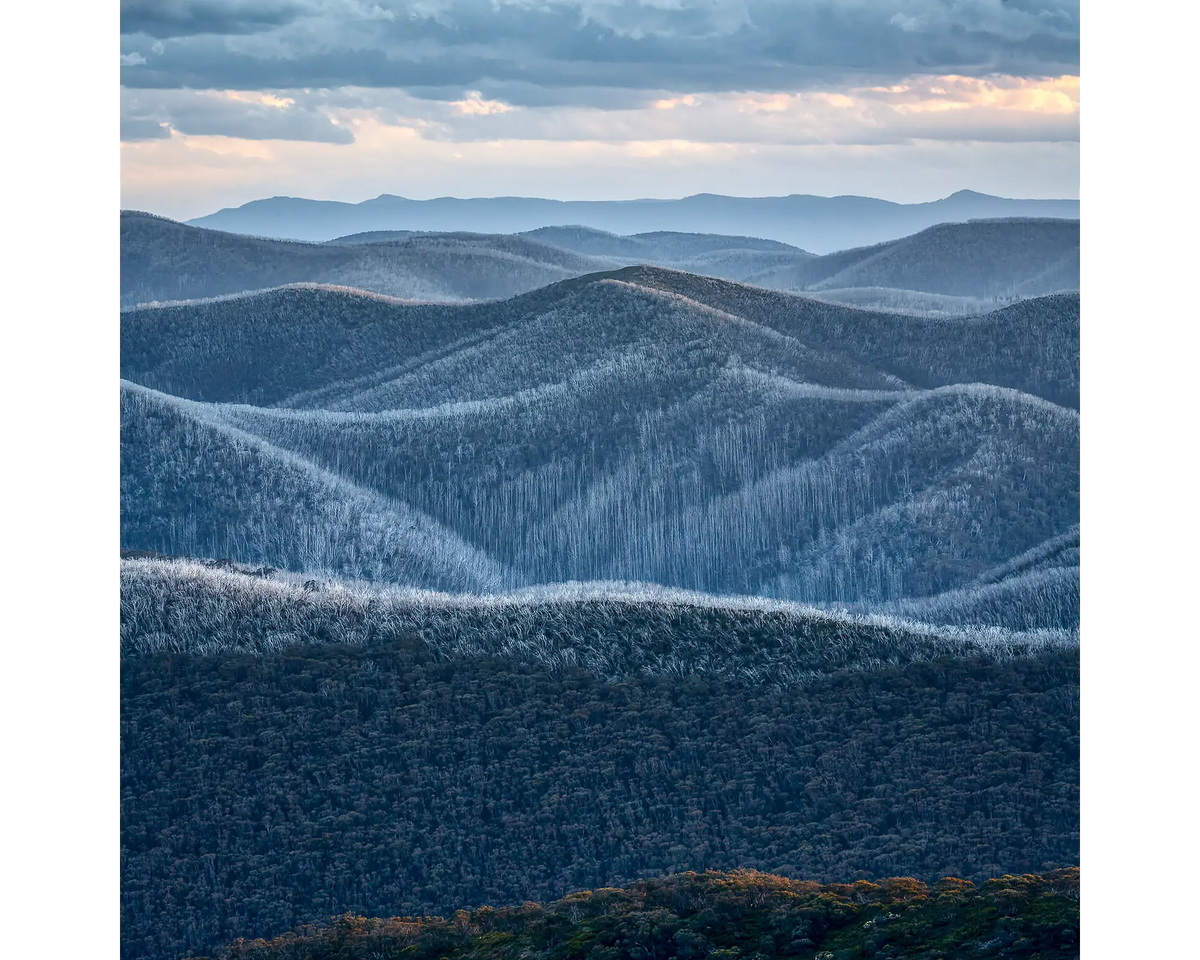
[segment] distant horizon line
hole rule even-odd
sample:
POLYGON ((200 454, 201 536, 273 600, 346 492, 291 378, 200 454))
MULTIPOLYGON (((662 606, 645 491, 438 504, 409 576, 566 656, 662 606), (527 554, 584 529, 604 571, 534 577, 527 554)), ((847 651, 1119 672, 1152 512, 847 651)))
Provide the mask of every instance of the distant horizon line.
POLYGON ((903 206, 916 206, 940 202, 964 195, 1019 202, 1079 202, 1080 197, 1010 197, 963 188, 930 200, 904 202, 863 194, 846 193, 830 195, 803 193, 760 195, 725 194, 705 191, 678 197, 657 197, 566 199, 530 195, 504 194, 489 196, 466 196, 440 195, 435 197, 417 198, 386 192, 356 201, 281 194, 257 198, 232 206, 222 207, 218 211, 239 209, 248 205, 276 200, 297 200, 318 203, 333 203, 356 206, 380 200, 398 200, 414 203, 424 203, 452 200, 462 202, 508 200, 530 200, 561 204, 584 203, 672 203, 701 198, 748 200, 783 200, 797 198, 806 198, 832 200, 843 199, 861 199, 903 206))

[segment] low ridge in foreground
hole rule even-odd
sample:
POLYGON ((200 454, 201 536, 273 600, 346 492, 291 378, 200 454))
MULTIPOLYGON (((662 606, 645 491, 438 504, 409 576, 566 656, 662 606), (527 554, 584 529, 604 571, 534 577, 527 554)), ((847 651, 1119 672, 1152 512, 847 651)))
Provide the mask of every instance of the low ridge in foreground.
POLYGON ((901 960, 974 960, 978 958, 1067 958, 1079 956, 1079 869, 1071 868, 1042 875, 1006 876, 976 885, 949 877, 928 886, 908 877, 825 885, 752 871, 688 873, 611 888, 579 892, 545 905, 529 902, 519 907, 460 910, 451 917, 368 919, 347 913, 324 926, 309 926, 270 941, 238 941, 221 952, 223 960, 388 960, 395 958, 471 960, 612 960, 629 957, 677 960, 791 957, 801 960, 846 960, 865 957, 901 960))

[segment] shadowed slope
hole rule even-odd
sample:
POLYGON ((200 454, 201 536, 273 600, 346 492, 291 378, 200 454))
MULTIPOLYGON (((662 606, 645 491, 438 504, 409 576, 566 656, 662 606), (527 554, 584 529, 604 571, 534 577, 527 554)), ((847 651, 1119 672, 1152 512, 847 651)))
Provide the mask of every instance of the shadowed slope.
POLYGON ((751 277, 753 283, 786 290, 821 290, 880 287, 964 297, 1033 296, 1079 289, 1079 220, 1042 219, 1011 219, 941 224, 902 239, 870 247, 847 250, 807 260, 751 277))
POLYGON ((366 489, 212 417, 208 408, 123 382, 121 437, 121 541, 124 548, 194 556, 232 557, 303 571, 332 571, 347 576, 462 590, 488 590, 502 585, 508 579, 504 569, 458 537, 406 505, 366 489))
POLYGON ((1079 294, 1062 294, 1026 300, 976 317, 927 318, 845 307, 746 285, 650 267, 632 267, 609 274, 616 279, 667 291, 778 330, 816 349, 834 350, 922 388, 955 383, 980 382, 1018 389, 1064 405, 1078 407, 1079 372, 1079 294))
POLYGON ((278 404, 294 396, 364 378, 364 391, 397 381, 394 399, 374 398, 368 404, 420 404, 500 395, 563 377, 571 366, 588 366, 638 343, 681 354, 710 347, 746 353, 747 362, 765 371, 834 387, 888 388, 982 382, 1011 387, 1069 405, 1078 404, 1079 296, 1066 295, 1026 301, 977 318, 930 319, 860 310, 660 268, 631 267, 560 282, 501 302, 464 305, 408 305, 359 292, 324 288, 292 287, 219 300, 131 310, 122 313, 122 375, 137 382, 191 398, 278 404), (436 375, 433 359, 445 370, 473 364, 489 382, 473 392, 474 373, 458 388, 451 379, 437 397, 414 394, 406 387, 436 375), (521 380, 530 363, 559 371, 521 380), (572 350, 557 349, 559 335, 571 338, 572 350))
POLYGON ((302 282, 344 285, 403 298, 441 301, 504 298, 568 277, 610 268, 614 262, 580 255, 524 237, 456 233, 399 235, 385 242, 363 244, 290 242, 203 229, 138 212, 121 212, 121 243, 122 305, 215 296, 302 282))
POLYGON ((244 406, 205 407, 206 414, 393 501, 408 504, 507 565, 524 584, 576 580, 636 580, 725 593, 758 593, 809 602, 886 600, 954 590, 1078 522, 1078 414, 1023 394, 987 386, 948 387, 931 392, 834 390, 802 384, 723 363, 680 367, 632 360, 546 387, 495 399, 376 413, 269 410, 244 406))

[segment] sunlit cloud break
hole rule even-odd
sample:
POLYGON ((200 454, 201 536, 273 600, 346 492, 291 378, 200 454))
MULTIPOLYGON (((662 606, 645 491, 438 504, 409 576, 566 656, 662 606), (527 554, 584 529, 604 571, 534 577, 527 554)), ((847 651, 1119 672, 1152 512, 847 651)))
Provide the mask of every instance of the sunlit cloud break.
MULTIPOLYGON (((673 184, 732 194, 759 194, 771 183, 784 192, 832 191, 926 200, 933 183, 1034 196, 1077 195, 1080 100, 1077 2, 969 0, 949 6, 935 0, 857 0, 832 5, 816 0, 663 0, 553 0, 483 4, 454 0, 329 0, 221 5, 183 0, 169 4, 124 0, 121 50, 123 190, 134 203, 150 183, 174 183, 178 193, 241 201, 259 173, 221 161, 228 192, 216 189, 217 168, 200 157, 234 155, 224 141, 269 144, 279 190, 362 200, 368 180, 392 192, 512 193, 525 178, 511 176, 515 156, 570 164, 579 183, 597 194, 652 195, 673 184), (1005 171, 1006 144, 1023 144, 1044 161, 1005 171), (725 156, 728 168, 672 168, 668 158, 725 156), (481 150, 493 159, 462 175, 481 150)), ((537 177, 544 191, 560 181, 537 177)))

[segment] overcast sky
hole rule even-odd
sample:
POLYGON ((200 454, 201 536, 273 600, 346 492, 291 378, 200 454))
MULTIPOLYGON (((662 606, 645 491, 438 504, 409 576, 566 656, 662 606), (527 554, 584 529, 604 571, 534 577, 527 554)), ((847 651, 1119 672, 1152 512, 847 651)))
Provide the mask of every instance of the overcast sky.
POLYGON ((525 195, 572 199, 667 198, 702 192, 755 196, 798 193, 867 195, 908 202, 932 199, 966 188, 1015 197, 1078 197, 1079 83, 1079 5, 1058 0, 321 0, 121 0, 122 204, 184 219, 265 196, 286 195, 358 201, 386 192, 409 197, 525 195))

